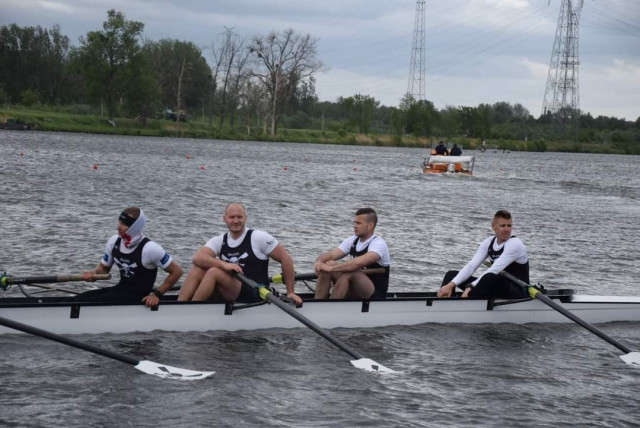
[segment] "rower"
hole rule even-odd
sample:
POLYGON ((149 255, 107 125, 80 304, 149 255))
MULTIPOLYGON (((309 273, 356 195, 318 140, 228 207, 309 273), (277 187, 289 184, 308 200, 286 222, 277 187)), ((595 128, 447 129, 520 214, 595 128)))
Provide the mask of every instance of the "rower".
POLYGON ((503 271, 508 272, 524 282, 529 283, 529 261, 526 247, 520 239, 512 235, 512 216, 507 210, 500 210, 495 213, 492 222, 492 228, 495 234, 487 238, 482 242, 473 258, 459 271, 452 270, 447 272, 444 277, 441 288, 438 292, 438 297, 450 297, 454 292, 456 286, 463 289, 462 297, 502 297, 519 298, 526 297, 525 291, 511 281, 499 275, 503 271), (490 268, 478 277, 471 276, 488 257, 492 263, 490 268))
POLYGON ((384 299, 388 290, 390 266, 391 262, 387 245, 384 239, 373 233, 377 223, 377 213, 371 208, 360 208, 356 213, 354 220, 354 235, 346 239, 336 248, 320 255, 316 260, 314 266, 315 273, 318 277, 315 294, 315 299, 342 299, 347 298, 370 299, 384 299), (368 275, 361 271, 362 269, 383 268, 383 273, 368 275), (335 262, 348 254, 352 256, 350 260, 343 263, 335 262), (335 285, 329 297, 331 282, 335 285))
POLYGON ((268 272, 269 258, 281 263, 288 298, 298 305, 302 304, 302 300, 294 291, 294 267, 292 259, 284 247, 271 235, 264 231, 245 228, 247 217, 243 204, 235 202, 227 205, 224 212, 223 219, 229 232, 212 238, 193 255, 193 263, 181 288, 178 300, 183 301, 193 300, 198 301, 213 299, 228 301, 260 301, 257 291, 233 276, 237 273, 243 274, 261 286, 267 286, 269 281, 268 272))
POLYGON ((162 294, 174 286, 182 275, 183 270, 163 248, 157 243, 144 236, 143 229, 146 222, 146 217, 143 211, 134 205, 123 210, 118 219, 116 230, 117 234, 112 236, 107 242, 103 258, 94 269, 83 272, 83 280, 88 281, 95 281, 95 274, 108 274, 114 263, 118 266, 120 273, 120 280, 116 286, 87 291, 74 297, 74 301, 85 302, 142 303, 149 307, 156 307, 162 294), (153 289, 159 267, 169 274, 157 289, 153 289))

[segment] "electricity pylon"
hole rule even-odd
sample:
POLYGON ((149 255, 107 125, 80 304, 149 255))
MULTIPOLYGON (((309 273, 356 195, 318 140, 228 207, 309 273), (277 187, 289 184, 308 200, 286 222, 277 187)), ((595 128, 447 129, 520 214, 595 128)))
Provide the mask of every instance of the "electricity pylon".
POLYGON ((542 110, 542 115, 560 113, 563 121, 579 114, 579 61, 578 34, 580 13, 583 6, 583 0, 562 0, 550 63, 542 110))
POLYGON ((409 76, 407 93, 413 97, 417 101, 425 100, 425 81, 426 77, 425 50, 425 6, 426 0, 417 0, 415 18, 409 76))

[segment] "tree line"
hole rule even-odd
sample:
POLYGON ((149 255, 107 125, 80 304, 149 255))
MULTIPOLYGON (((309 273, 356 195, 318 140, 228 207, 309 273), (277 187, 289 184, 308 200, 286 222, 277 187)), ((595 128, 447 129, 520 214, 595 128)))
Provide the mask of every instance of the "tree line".
POLYGON ((504 102, 437 109, 429 100, 416 100, 407 94, 399 100, 398 106, 385 106, 367 94, 356 94, 331 101, 319 101, 315 89, 315 74, 326 69, 317 56, 317 39, 291 29, 243 38, 229 29, 217 36, 206 53, 191 42, 172 39, 142 40, 143 23, 129 20, 119 11, 109 10, 101 30, 89 31, 74 47, 59 28, 23 27, 13 24, 0 27, 0 104, 45 105, 71 105, 94 113, 97 109, 111 119, 122 116, 137 117, 143 120, 154 117, 206 121, 217 130, 229 129, 233 132, 259 132, 276 135, 279 127, 379 134, 452 137, 460 136, 488 139, 541 140, 563 139, 587 142, 610 142, 620 144, 640 144, 640 117, 633 122, 606 116, 593 117, 588 113, 578 112, 547 114, 535 119, 523 105, 504 102))

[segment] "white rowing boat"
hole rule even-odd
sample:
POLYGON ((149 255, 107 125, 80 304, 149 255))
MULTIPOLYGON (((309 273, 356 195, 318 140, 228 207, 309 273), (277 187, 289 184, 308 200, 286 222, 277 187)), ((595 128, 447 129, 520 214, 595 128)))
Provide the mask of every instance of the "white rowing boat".
MULTIPOLYGON (((157 330, 186 332, 223 330, 228 331, 304 327, 300 322, 267 301, 255 304, 211 302, 177 302, 174 296, 166 296, 157 308, 153 310, 141 305, 86 303, 59 303, 55 297, 22 298, 0 298, 0 316, 59 334, 86 334, 142 332, 157 330)), ((384 301, 347 300, 343 301, 314 300, 311 294, 301 294, 304 300, 303 306, 294 310, 324 328, 368 328, 399 325, 415 325, 425 323, 571 323, 569 319, 539 300, 525 299, 514 300, 486 299, 437 298, 434 293, 390 293, 384 301)), ((640 322, 640 297, 602 296, 573 294, 571 290, 550 290, 547 295, 563 307, 590 323, 603 323, 619 321, 640 322)), ((17 333, 12 329, 0 326, 0 334, 17 333)))

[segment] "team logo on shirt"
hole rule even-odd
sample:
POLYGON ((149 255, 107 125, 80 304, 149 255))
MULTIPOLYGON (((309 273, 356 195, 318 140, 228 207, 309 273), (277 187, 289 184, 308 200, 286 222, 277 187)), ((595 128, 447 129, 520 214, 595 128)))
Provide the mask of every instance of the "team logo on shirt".
POLYGON ((237 264, 243 267, 244 267, 245 263, 241 262, 248 257, 248 253, 244 252, 243 254, 239 256, 239 257, 235 255, 231 255, 228 259, 225 255, 221 255, 222 260, 223 260, 230 263, 237 264))
POLYGON ((113 259, 120 270, 121 276, 128 278, 132 277, 135 273, 135 269, 138 267, 137 263, 133 262, 135 263, 130 264, 125 261, 121 261, 117 259, 113 259))

